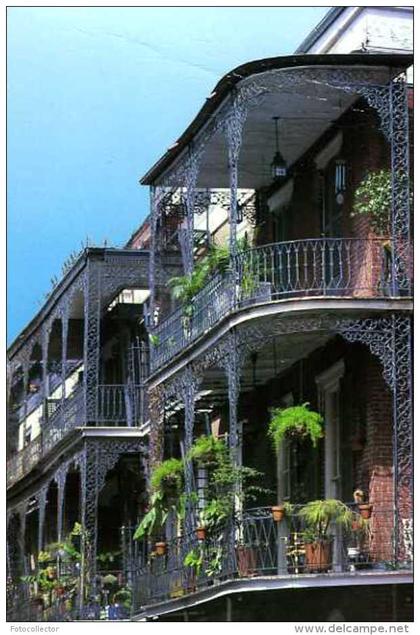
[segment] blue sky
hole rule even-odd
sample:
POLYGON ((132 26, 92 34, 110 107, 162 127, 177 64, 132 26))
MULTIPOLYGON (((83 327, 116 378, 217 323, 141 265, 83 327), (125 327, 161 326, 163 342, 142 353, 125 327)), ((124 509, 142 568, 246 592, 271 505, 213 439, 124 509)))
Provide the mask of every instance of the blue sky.
POLYGON ((273 7, 97 8, 17 8, 8 8, 7 30, 8 74, 7 114, 8 152, 8 342, 12 340, 41 307, 52 277, 58 275, 67 256, 89 238, 90 244, 122 245, 147 214, 149 198, 147 188, 139 186, 138 179, 181 134, 221 76, 236 66, 252 59, 292 53, 327 11, 327 7, 273 7))

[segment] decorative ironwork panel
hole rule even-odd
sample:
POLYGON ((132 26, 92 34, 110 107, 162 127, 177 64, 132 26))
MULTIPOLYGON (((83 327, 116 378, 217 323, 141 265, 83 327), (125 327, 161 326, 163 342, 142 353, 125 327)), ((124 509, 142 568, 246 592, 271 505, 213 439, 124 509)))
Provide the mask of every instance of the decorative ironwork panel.
POLYGON ((149 438, 150 440, 150 450, 149 461, 150 469, 153 470, 163 460, 164 444, 164 414, 165 398, 164 387, 162 384, 149 390, 149 408, 150 430, 149 438))
POLYGON ((36 496, 39 510, 38 513, 38 551, 41 551, 43 547, 43 537, 45 517, 45 513, 47 501, 47 494, 49 486, 49 483, 45 483, 42 487, 38 492, 36 496))
POLYGON ((226 373, 228 384, 229 420, 229 446, 235 463, 239 457, 237 455, 239 447, 239 436, 237 416, 237 412, 240 390, 241 373, 244 361, 244 357, 239 348, 236 341, 236 332, 233 331, 227 335, 225 345, 226 354, 222 358, 221 363, 226 373))
POLYGON ((234 259, 237 249, 236 228, 237 224, 238 204, 237 194, 238 182, 238 169, 239 155, 242 142, 242 133, 247 114, 247 110, 244 104, 234 98, 230 112, 225 121, 225 131, 228 147, 229 174, 230 180, 230 207, 229 216, 230 234, 229 238, 230 252, 233 266, 235 263, 234 259))
POLYGON ((139 250, 133 250, 133 252, 120 255, 111 253, 105 253, 104 260, 99 266, 101 267, 101 283, 100 287, 102 304, 109 301, 117 293, 124 287, 142 288, 146 290, 149 286, 148 275, 149 255, 139 250))
POLYGON ((65 488, 67 476, 69 470, 70 464, 74 461, 71 459, 60 465, 54 474, 53 478, 57 485, 57 539, 59 542, 62 540, 63 518, 64 504, 65 488))
POLYGON ((390 125, 391 149, 392 207, 393 266, 394 278, 394 295, 411 294, 412 262, 412 249, 410 241, 410 193, 409 170, 409 142, 407 93, 405 77, 403 75, 390 83, 390 99, 392 110, 392 115, 390 125))
POLYGON ((86 423, 96 421, 97 409, 96 388, 99 378, 99 356, 100 334, 100 309, 101 287, 101 271, 100 266, 96 262, 89 260, 87 267, 87 274, 84 283, 84 295, 85 299, 84 310, 84 373, 83 377, 85 398, 85 403, 86 423))
POLYGON ((412 518, 413 512, 413 449, 412 395, 411 322, 410 317, 394 313, 390 318, 370 319, 363 319, 356 321, 349 321, 341 324, 337 330, 347 341, 365 343, 371 352, 379 358, 382 364, 384 377, 393 394, 393 454, 394 476, 395 560, 411 560, 411 551, 406 549, 407 538, 406 521, 412 518))

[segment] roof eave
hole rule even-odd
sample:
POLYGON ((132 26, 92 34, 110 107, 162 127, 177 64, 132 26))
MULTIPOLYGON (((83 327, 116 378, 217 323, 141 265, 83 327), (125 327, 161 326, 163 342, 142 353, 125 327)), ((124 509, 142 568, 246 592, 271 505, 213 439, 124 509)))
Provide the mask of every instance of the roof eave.
POLYGON ((238 67, 227 73, 218 83, 196 116, 175 143, 151 168, 140 180, 141 185, 153 185, 157 179, 185 149, 194 137, 220 105, 232 88, 242 80, 254 74, 259 74, 271 70, 277 70, 296 67, 321 66, 387 66, 391 68, 408 68, 413 62, 413 55, 407 54, 371 54, 357 53, 355 54, 311 54, 305 55, 299 54, 295 55, 261 59, 249 62, 238 67))

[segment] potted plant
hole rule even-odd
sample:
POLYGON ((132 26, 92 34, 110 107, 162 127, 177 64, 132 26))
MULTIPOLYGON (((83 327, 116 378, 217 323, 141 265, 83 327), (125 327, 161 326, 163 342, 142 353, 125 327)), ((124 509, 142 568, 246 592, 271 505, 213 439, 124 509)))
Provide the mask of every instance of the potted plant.
POLYGON ((353 495, 354 500, 358 507, 361 517, 366 520, 370 519, 372 513, 373 505, 365 501, 365 497, 364 492, 360 489, 356 489, 353 495))
POLYGON ((361 489, 357 488, 353 493, 353 496, 354 502, 358 505, 364 502, 364 493, 361 489))
POLYGON ((182 494, 183 488, 183 480, 184 470, 183 463, 180 459, 171 458, 163 462, 154 469, 151 475, 151 480, 152 494, 150 500, 150 508, 141 521, 134 534, 134 539, 139 540, 154 533, 164 525, 169 514, 173 510, 178 518, 183 516, 185 509, 185 500, 182 494))
POLYGON ((347 548, 347 555, 349 563, 349 567, 353 572, 357 568, 365 567, 369 560, 368 545, 368 541, 370 533, 370 528, 368 520, 365 519, 358 513, 354 511, 352 523, 352 528, 351 541, 347 548))
MULTIPOLYGON (((368 217, 373 231, 377 235, 385 238, 383 245, 385 246, 389 245, 388 237, 391 232, 391 228, 392 190, 392 175, 390 170, 386 169, 368 172, 358 186, 354 193, 353 208, 350 216, 354 218, 358 216, 363 215, 368 217)), ((410 187, 409 200, 410 207, 413 205, 413 198, 412 187, 410 187)), ((397 174, 394 178, 398 178, 397 174)))
POLYGON ((323 437, 323 428, 322 430, 323 418, 319 413, 309 410, 309 403, 307 402, 301 405, 293 406, 286 408, 273 408, 271 411, 271 416, 268 433, 272 440, 277 453, 285 438, 309 438, 315 448, 318 440, 323 437))
POLYGON ((185 557, 183 562, 184 566, 188 567, 189 571, 188 580, 188 591, 194 592, 196 588, 196 579, 200 574, 203 566, 204 560, 204 554, 203 550, 201 546, 199 546, 190 550, 185 557))
POLYGON ((194 298, 205 286, 210 279, 212 275, 216 273, 223 274, 228 270, 229 262, 229 250, 227 246, 212 245, 207 255, 197 262, 191 274, 171 278, 168 282, 173 299, 180 300, 184 316, 184 329, 188 328, 194 312, 194 298))
POLYGON ((249 577, 255 575, 257 567, 257 550, 245 544, 239 543, 236 548, 237 565, 238 573, 239 577, 249 577))
POLYGON ((353 208, 350 217, 355 217, 364 215, 368 217, 373 231, 379 236, 387 236, 390 232, 390 213, 392 206, 392 183, 391 172, 388 170, 377 170, 379 171, 368 172, 356 189, 354 193, 353 208))
POLYGON ((370 519, 372 514, 373 506, 372 504, 367 503, 363 503, 358 505, 359 511, 362 518, 366 520, 370 519))
POLYGON ((317 500, 307 503, 298 513, 304 522, 305 526, 304 534, 306 563, 307 569, 311 572, 325 572, 331 567, 332 561, 332 552, 333 536, 331 533, 331 526, 334 524, 347 529, 351 528, 353 517, 353 512, 341 501, 334 499, 328 499, 324 500, 317 500))
POLYGON ((218 460, 226 450, 226 445, 223 440, 217 438, 212 435, 202 435, 194 442, 186 457, 195 462, 201 467, 210 467, 216 465, 218 460))
POLYGON ((166 551, 166 542, 162 541, 160 541, 155 543, 155 551, 158 556, 162 556, 165 555, 166 551))
POLYGON ((274 522, 282 522, 286 516, 290 516, 293 512, 293 505, 288 502, 282 503, 271 507, 272 515, 274 522))
POLYGON ((205 541, 206 537, 206 529, 203 525, 199 525, 196 529, 195 531, 197 538, 198 541, 205 541))
POLYGON ((152 489, 155 491, 159 491, 169 499, 177 498, 182 490, 184 469, 183 466, 183 462, 179 459, 171 458, 164 461, 153 470, 150 481, 152 489))
POLYGON ((274 522, 281 522, 283 519, 285 515, 285 509, 284 505, 276 505, 278 506, 273 506, 271 507, 272 515, 274 522))
POLYGON ((198 525, 195 530, 195 533, 198 541, 201 542, 205 541, 206 537, 207 530, 206 523, 206 518, 204 512, 204 510, 202 510, 199 515, 199 520, 198 525))

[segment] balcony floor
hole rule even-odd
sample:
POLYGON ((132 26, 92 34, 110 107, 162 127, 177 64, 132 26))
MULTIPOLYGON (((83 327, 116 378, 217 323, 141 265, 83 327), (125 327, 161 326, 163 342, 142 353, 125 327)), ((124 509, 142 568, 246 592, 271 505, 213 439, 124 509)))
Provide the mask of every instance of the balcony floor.
POLYGON ((138 621, 179 611, 232 594, 248 592, 276 590, 299 588, 322 588, 379 585, 413 584, 413 572, 408 569, 397 571, 388 571, 384 570, 313 574, 293 574, 234 579, 214 584, 206 588, 179 598, 164 601, 144 607, 143 611, 135 614, 131 620, 138 621))

